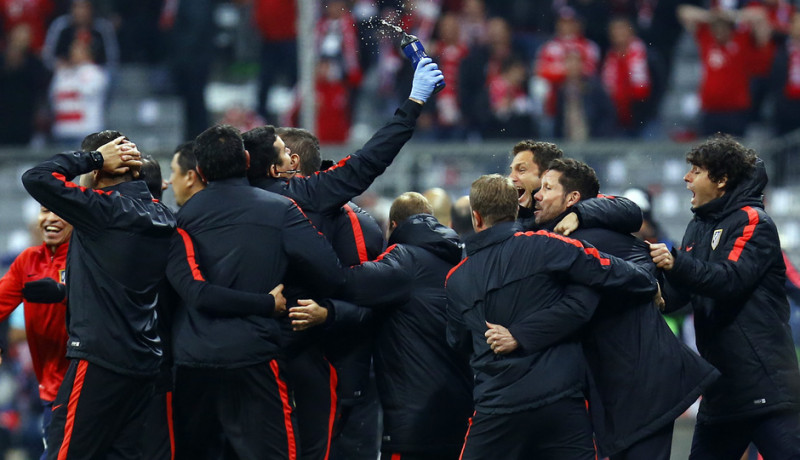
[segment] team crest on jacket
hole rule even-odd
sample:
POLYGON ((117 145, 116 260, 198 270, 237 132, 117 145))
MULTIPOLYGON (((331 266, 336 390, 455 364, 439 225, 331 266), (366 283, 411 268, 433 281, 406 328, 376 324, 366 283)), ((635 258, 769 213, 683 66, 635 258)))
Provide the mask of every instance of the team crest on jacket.
POLYGON ((716 229, 713 234, 711 244, 712 250, 715 250, 718 245, 719 242, 723 231, 723 229, 716 229))
POLYGON ((62 269, 58 271, 59 275, 60 283, 64 284, 66 283, 65 274, 65 269, 62 269))

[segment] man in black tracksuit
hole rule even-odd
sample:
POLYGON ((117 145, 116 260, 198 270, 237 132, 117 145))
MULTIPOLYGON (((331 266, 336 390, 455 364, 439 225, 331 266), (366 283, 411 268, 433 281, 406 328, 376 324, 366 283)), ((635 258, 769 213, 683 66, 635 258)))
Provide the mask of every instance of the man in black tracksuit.
POLYGON ((461 259, 462 252, 459 238, 453 230, 440 224, 431 214, 433 209, 424 197, 418 193, 408 192, 395 199, 390 212, 390 248, 376 260, 350 268, 342 297, 357 304, 375 308, 377 319, 374 366, 383 413, 383 428, 382 457, 413 459, 458 459, 472 408, 472 378, 467 356, 450 348, 446 341, 446 300, 444 281, 447 274, 461 259))
MULTIPOLYGON (((383 250, 383 237, 374 220, 348 201, 366 190, 376 178, 388 167, 412 134, 423 105, 442 76, 436 65, 427 58, 418 64, 410 97, 396 112, 394 118, 374 135, 361 150, 347 157, 332 167, 306 176, 295 176, 298 167, 306 170, 308 165, 300 165, 271 126, 259 127, 244 134, 245 145, 251 153, 251 165, 248 176, 253 186, 290 197, 297 203, 333 245, 345 265, 354 265, 376 256, 383 250)), ((361 326, 342 335, 330 328, 332 340, 326 344, 326 353, 338 370, 336 386, 342 408, 338 430, 347 430, 331 448, 331 458, 374 458, 377 453, 376 437, 377 417, 377 404, 370 405, 367 397, 368 389, 372 335, 369 316, 338 303, 334 316, 340 324, 348 317, 359 317, 361 326), (353 411, 363 409, 366 413, 352 418, 353 411)), ((333 379, 325 379, 326 369, 315 359, 301 366, 296 355, 293 361, 297 363, 296 370, 309 376, 304 381, 316 380, 326 386, 306 393, 321 405, 323 393, 329 394, 333 379)), ((313 450, 319 450, 321 434, 304 437, 304 442, 314 443, 313 450)), ((311 296, 315 298, 324 297, 312 291, 311 296)), ((312 408, 307 414, 322 413, 312 408)), ((329 453, 322 449, 323 458, 327 458, 329 453)))
MULTIPOLYGON (((688 408, 719 374, 715 369, 678 340, 671 331, 651 301, 637 303, 618 296, 604 295, 583 335, 582 341, 590 372, 589 408, 600 454, 611 459, 644 460, 669 460, 674 420, 688 408)), ((535 195, 536 224, 549 231, 585 197, 594 197, 598 194, 599 183, 593 170, 587 164, 571 159, 557 159, 552 161, 542 179, 542 187, 535 195)), ((648 245, 631 235, 604 229, 582 229, 572 232, 571 237, 587 242, 599 250, 645 267, 655 276, 656 269, 650 258, 648 245)), ((527 337, 515 336, 518 341, 524 342, 524 352, 529 353, 550 345, 531 328, 527 337)), ((541 315, 532 315, 526 319, 533 329, 549 321, 541 315)))
POLYGON ((155 377, 159 370, 162 354, 161 344, 156 327, 156 308, 159 284, 164 277, 170 238, 175 233, 175 219, 167 207, 153 199, 143 181, 133 180, 141 164, 139 151, 118 132, 106 131, 87 136, 82 145, 84 151, 59 154, 29 170, 22 177, 23 185, 34 198, 74 226, 67 265, 67 328, 69 335, 67 355, 72 361, 53 406, 53 419, 47 434, 49 458, 138 458, 141 454, 139 438, 144 422, 145 408, 152 397, 155 377), (92 189, 78 186, 68 181, 88 172, 92 189))
MULTIPOLYGON (((214 458, 223 455, 239 458, 295 458, 297 454, 288 385, 284 380, 279 327, 266 305, 261 315, 239 310, 238 304, 217 306, 218 310, 230 309, 226 314, 202 309, 185 297, 186 306, 175 311, 173 333, 176 368, 174 407, 177 458, 195 459, 214 458)), ((290 268, 304 273, 306 282, 317 292, 331 294, 343 281, 340 265, 332 249, 291 200, 250 186, 246 178, 248 156, 238 131, 229 126, 217 126, 207 130, 196 139, 198 171, 209 184, 185 203, 178 215, 179 230, 185 244, 173 246, 171 263, 183 257, 196 280, 205 280, 216 285, 253 293, 265 293, 281 282, 290 268)))
POLYGON ((692 195, 692 209, 695 214, 685 233, 681 250, 669 251, 664 244, 651 245, 651 255, 657 266, 664 269, 667 282, 664 291, 668 309, 679 308, 690 302, 693 307, 697 346, 700 354, 721 372, 721 377, 705 394, 701 402, 690 459, 739 459, 750 442, 755 444, 765 459, 800 458, 800 374, 788 322, 790 312, 785 291, 785 267, 775 224, 763 209, 762 194, 768 180, 764 164, 754 153, 728 136, 719 135, 692 149, 686 156, 691 168, 684 178, 692 195))
MULTIPOLYGON (((655 279, 643 269, 584 246, 578 241, 545 232, 524 232, 516 221, 518 194, 508 179, 495 175, 481 177, 473 183, 470 197, 476 234, 466 240, 468 257, 451 271, 446 282, 448 305, 448 339, 452 345, 472 350, 471 364, 475 375, 474 401, 476 410, 465 441, 462 459, 512 459, 534 458, 557 459, 591 459, 595 457, 591 426, 584 402, 585 363, 579 340, 571 336, 531 355, 518 351, 505 355, 495 355, 484 337, 490 323, 508 328, 535 312, 554 307, 568 314, 560 305, 567 279, 641 298, 650 298, 657 290, 655 279)), ((563 329, 556 318, 550 327, 556 330, 563 329)))

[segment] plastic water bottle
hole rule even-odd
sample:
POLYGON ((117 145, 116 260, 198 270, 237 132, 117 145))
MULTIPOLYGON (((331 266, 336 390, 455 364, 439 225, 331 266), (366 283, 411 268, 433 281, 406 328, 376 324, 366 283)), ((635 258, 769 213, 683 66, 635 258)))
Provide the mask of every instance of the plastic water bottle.
MULTIPOLYGON (((403 37, 401 41, 401 48, 404 53, 411 61, 414 68, 415 69, 422 58, 428 57, 423 46, 417 37, 403 32, 403 37)), ((434 94, 439 92, 446 86, 444 80, 443 80, 436 84, 433 93, 434 94)))

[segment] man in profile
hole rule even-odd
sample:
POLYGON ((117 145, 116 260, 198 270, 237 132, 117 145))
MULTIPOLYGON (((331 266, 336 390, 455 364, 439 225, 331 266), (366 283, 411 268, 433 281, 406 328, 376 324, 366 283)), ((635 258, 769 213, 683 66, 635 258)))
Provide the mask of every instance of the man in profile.
POLYGON ((67 326, 69 337, 66 356, 72 360, 53 406, 53 417, 48 434, 48 459, 64 459, 103 458, 108 456, 135 457, 141 454, 139 440, 146 406, 150 400, 162 356, 161 342, 156 327, 156 307, 159 285, 164 276, 170 239, 175 230, 175 218, 166 206, 154 201, 144 182, 136 180, 141 166, 141 155, 134 145, 117 131, 104 131, 87 136, 82 143, 82 151, 61 153, 25 172, 21 180, 26 189, 35 199, 74 226, 66 268, 68 309, 67 326), (78 186, 69 181, 85 172, 92 189, 78 186))
POLYGON ((498 175, 481 176, 473 183, 470 194, 475 235, 467 239, 467 258, 451 270, 446 281, 448 308, 448 340, 452 346, 471 352, 471 363, 475 377, 474 399, 475 410, 462 452, 462 459, 505 459, 550 458, 595 459, 591 424, 584 403, 585 362, 580 343, 573 334, 580 324, 566 323, 561 318, 576 309, 583 313, 583 323, 587 322, 594 311, 596 298, 574 304, 563 301, 567 293, 567 280, 618 292, 634 297, 650 298, 657 290, 655 279, 643 269, 585 247, 578 241, 545 232, 524 232, 517 222, 518 194, 510 180, 498 175), (485 335, 491 324, 509 328, 533 313, 551 309, 564 314, 554 316, 547 327, 562 334, 562 340, 529 354, 518 351, 498 359, 493 352, 494 344, 488 344, 485 335))

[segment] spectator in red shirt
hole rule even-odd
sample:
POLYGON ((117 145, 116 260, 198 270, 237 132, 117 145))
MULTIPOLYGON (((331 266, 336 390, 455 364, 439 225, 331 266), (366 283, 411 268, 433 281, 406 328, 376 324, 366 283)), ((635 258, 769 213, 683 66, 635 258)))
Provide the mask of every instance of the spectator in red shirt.
POLYGON ((748 123, 751 107, 750 82, 753 68, 759 53, 765 50, 769 42, 768 24, 742 12, 715 10, 708 10, 691 5, 680 5, 678 12, 679 18, 687 30, 695 35, 700 51, 703 72, 699 90, 701 102, 701 134, 705 136, 720 132, 724 132, 737 136, 743 136, 748 123), (748 24, 753 28, 734 27, 737 16, 743 24, 748 24))
POLYGON ((528 78, 526 67, 522 60, 508 59, 501 67, 500 72, 488 77, 487 82, 489 97, 490 109, 492 117, 486 137, 508 137, 517 138, 529 135, 534 128, 532 113, 532 105, 526 90, 526 85, 528 78))
MULTIPOLYGON (((53 4, 52 0, 0 0, 0 23, 6 34, 17 26, 24 24, 30 27, 31 33, 31 47, 34 52, 38 54, 40 52, 45 40, 46 28, 53 11, 53 4)), ((8 35, 4 38, 8 39, 8 35)))
POLYGON ((790 29, 791 20, 796 8, 785 0, 753 0, 746 4, 744 12, 750 16, 757 17, 759 21, 768 22, 771 33, 771 38, 765 48, 757 54, 753 69, 753 78, 751 82, 751 93, 753 105, 751 115, 751 120, 760 120, 762 116, 762 106, 770 91, 770 73, 780 46, 785 41, 790 29))
POLYGON ((44 244, 26 249, 15 260, 6 274, 0 280, 0 321, 4 321, 22 302, 24 306, 25 328, 35 374, 39 383, 39 395, 44 407, 43 424, 43 434, 49 424, 54 400, 69 365, 66 355, 68 337, 66 327, 66 290, 64 285, 67 255, 72 226, 42 206, 38 218, 38 228, 41 232, 44 244))
POLYGON ((800 127, 800 13, 794 13, 792 20, 789 35, 783 47, 779 50, 772 70, 770 86, 774 92, 775 100, 774 124, 778 135, 784 135, 800 127))
POLYGON ((617 123, 623 133, 634 135, 640 131, 646 121, 643 112, 643 108, 651 93, 651 81, 647 58, 647 49, 643 41, 634 35, 633 27, 628 19, 621 17, 613 18, 609 25, 609 37, 611 46, 604 60, 601 72, 601 77, 605 88, 615 105, 617 116, 617 123))
POLYGON ((257 110, 260 115, 266 119, 270 119, 266 105, 270 87, 279 82, 291 88, 295 86, 298 77, 297 70, 297 35, 296 30, 297 14, 295 1, 277 0, 255 0, 253 7, 253 17, 255 26, 261 39, 261 46, 257 110))
POLYGON ((437 137, 449 139, 463 137, 463 119, 458 99, 458 88, 459 84, 458 71, 461 62, 468 54, 468 47, 461 37, 458 16, 453 13, 447 13, 441 17, 438 26, 438 40, 433 42, 430 51, 442 71, 448 78, 445 88, 438 94, 435 102, 437 137))
POLYGON ((549 88, 545 103, 545 113, 550 116, 554 116, 556 111, 555 98, 560 86, 566 78, 566 67, 565 58, 568 52, 575 50, 580 53, 582 60, 582 73, 587 76, 593 76, 597 74, 597 69, 600 58, 600 52, 598 46, 593 42, 584 37, 582 29, 582 24, 580 19, 572 8, 562 7, 559 11, 559 15, 556 25, 556 33, 554 38, 543 45, 540 49, 534 64, 535 74, 549 84, 549 88))

